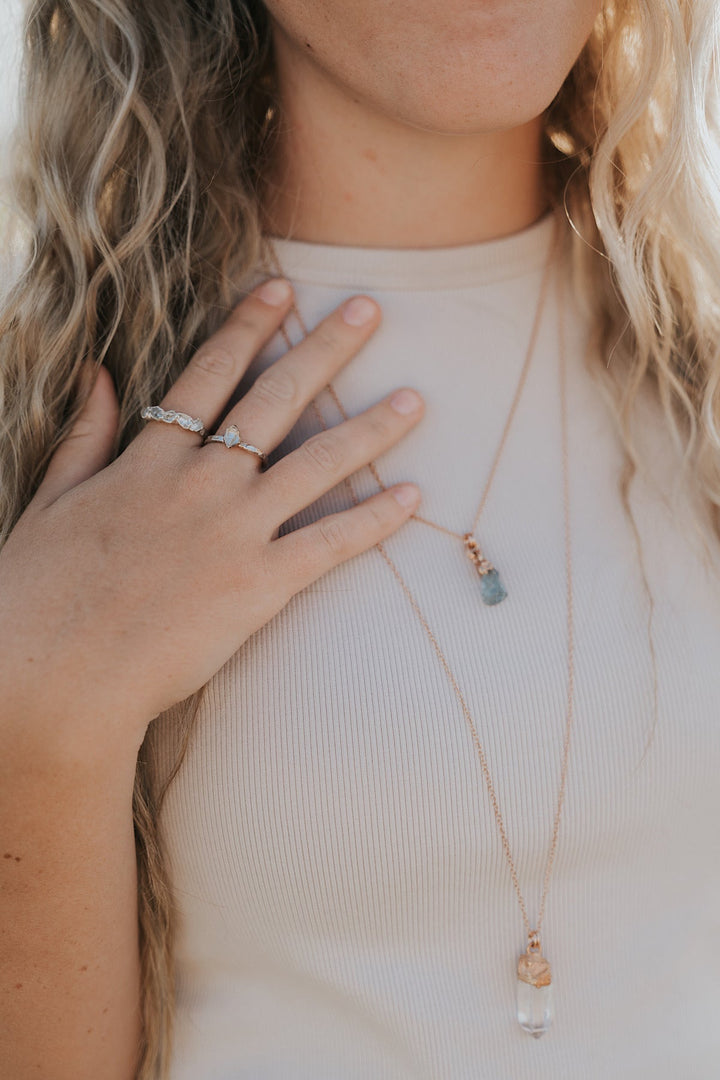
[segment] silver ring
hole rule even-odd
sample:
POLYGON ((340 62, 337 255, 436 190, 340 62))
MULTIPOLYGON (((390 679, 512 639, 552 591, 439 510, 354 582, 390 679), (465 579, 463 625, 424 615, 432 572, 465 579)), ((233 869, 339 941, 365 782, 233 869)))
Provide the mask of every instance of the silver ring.
POLYGON ((258 456, 263 464, 267 461, 267 455, 260 449, 252 444, 243 441, 239 429, 234 425, 230 425, 223 433, 209 436, 205 440, 206 443, 211 442, 217 442, 222 443, 228 448, 237 447, 258 456))
POLYGON ((146 406, 140 411, 142 419, 162 421, 169 424, 175 423, 185 429, 205 435, 205 428, 201 419, 192 417, 187 414, 173 410, 165 410, 158 406, 146 406))

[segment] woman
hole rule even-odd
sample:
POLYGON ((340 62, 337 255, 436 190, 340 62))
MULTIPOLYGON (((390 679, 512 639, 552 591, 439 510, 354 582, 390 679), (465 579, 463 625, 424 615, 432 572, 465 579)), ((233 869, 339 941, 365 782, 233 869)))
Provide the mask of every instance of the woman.
POLYGON ((16 200, 30 231, 32 253, 2 309, 2 587, 4 1028, 9 1076, 66 1078, 349 1078, 711 1077, 720 1047, 714 935, 719 894, 720 464, 720 191, 717 150, 717 17, 712 0, 531 0, 513 5, 267 0, 33 1, 27 14, 24 112, 15 155, 16 200))

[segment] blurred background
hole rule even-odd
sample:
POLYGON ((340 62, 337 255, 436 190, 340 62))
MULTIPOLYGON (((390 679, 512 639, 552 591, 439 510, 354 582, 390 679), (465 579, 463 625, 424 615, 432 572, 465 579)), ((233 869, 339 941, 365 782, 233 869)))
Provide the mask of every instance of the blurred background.
MULTIPOLYGON (((17 84, 21 44, 21 18, 25 0, 0 0, 0 76, 0 146, 5 147, 8 134, 15 120, 16 112, 17 84)), ((4 167, 6 154, 2 153, 0 167, 4 167)))
MULTIPOLYGON (((8 140, 17 116, 17 91, 21 46, 21 32, 22 16, 26 0, 0 0, 0 258, 6 259, 9 253, 2 241, 8 222, 9 217, 5 184, 8 155, 8 140)), ((0 268, 0 294, 3 288, 3 279, 8 270, 6 265, 0 268)))

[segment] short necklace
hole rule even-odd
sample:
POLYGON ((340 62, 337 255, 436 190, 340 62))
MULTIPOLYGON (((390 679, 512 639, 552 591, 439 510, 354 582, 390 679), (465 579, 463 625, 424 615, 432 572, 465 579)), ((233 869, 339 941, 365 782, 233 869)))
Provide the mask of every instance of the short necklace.
MULTIPOLYGON (((550 1028, 553 1016, 550 964, 542 953, 540 936, 550 878, 557 847, 560 818, 565 794, 571 729, 574 717, 574 613, 569 498, 566 366, 563 312, 563 275, 561 267, 556 270, 559 358, 559 387, 561 422, 565 555, 566 559, 567 680, 566 720, 558 801, 554 818, 551 842, 545 868, 542 893, 535 928, 531 927, 485 754, 464 695, 437 638, 400 571, 381 543, 375 545, 401 587, 427 635, 457 699, 476 747, 527 935, 527 944, 517 963, 516 1011, 518 1021, 523 1029, 538 1038, 550 1028)), ((508 418, 483 493, 473 529, 480 517, 525 380, 539 325, 549 267, 557 245, 559 229, 556 217, 554 240, 545 267, 539 301, 529 347, 508 418)), ((472 534, 460 534, 428 520, 417 518, 423 523, 462 539, 483 580, 490 571, 479 562, 486 562, 472 534)), ((282 276, 282 268, 269 235, 264 240, 277 270, 282 276)), ((327 388, 344 418, 348 415, 330 383, 327 388)), ((295 303, 292 308, 305 337, 309 332, 295 303)), ((345 482, 354 504, 361 502, 348 478, 345 482)), ((372 474, 381 487, 385 488, 374 463, 370 463, 372 474)), ((322 427, 328 428, 317 404, 312 403, 322 427)), ((283 323, 281 331, 289 348, 292 344, 283 323)), ((485 603, 495 603, 504 598, 488 599, 483 595, 485 603)))
MULTIPOLYGON (((537 305, 526 353, 503 431, 498 444, 471 528, 468 532, 460 533, 416 513, 412 515, 414 520, 461 541, 480 578, 481 598, 486 605, 495 605, 507 597, 507 592, 496 568, 485 555, 475 535, 488 498, 489 493, 528 375, 536 343, 549 281, 550 269, 558 247, 559 239, 559 218, 555 216, 553 237, 544 268, 537 305)), ((350 418, 331 382, 326 389, 343 420, 350 418)), ((380 476, 375 462, 369 462, 368 467, 380 490, 387 490, 380 476)), ((265 237, 269 252, 277 270, 282 274, 282 268, 270 238, 265 237)), ((292 308, 305 337, 309 331, 294 301, 292 308)), ((293 346, 283 322, 280 331, 288 347, 293 346)), ((327 426, 316 403, 312 402, 312 407, 323 427, 327 426)))

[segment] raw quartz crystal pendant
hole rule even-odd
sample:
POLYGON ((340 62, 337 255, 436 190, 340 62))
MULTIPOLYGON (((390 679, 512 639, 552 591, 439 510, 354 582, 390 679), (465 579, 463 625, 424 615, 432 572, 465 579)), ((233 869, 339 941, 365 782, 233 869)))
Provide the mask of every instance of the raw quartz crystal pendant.
POLYGON ((522 1028, 537 1039, 549 1029, 553 1019, 551 975, 549 963, 542 955, 538 931, 530 931, 526 953, 519 957, 517 972, 517 1017, 522 1028))
POLYGON ((484 556, 476 539, 471 533, 466 533, 463 538, 468 556, 475 566, 481 580, 481 595, 483 602, 487 605, 497 604, 506 598, 507 593, 500 579, 498 572, 490 562, 484 556))

